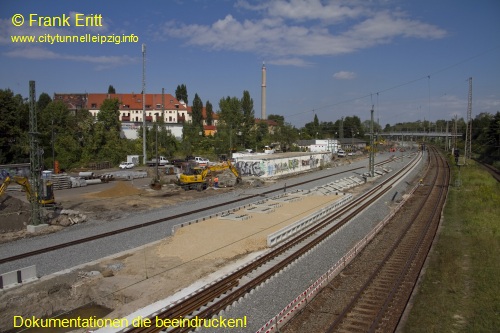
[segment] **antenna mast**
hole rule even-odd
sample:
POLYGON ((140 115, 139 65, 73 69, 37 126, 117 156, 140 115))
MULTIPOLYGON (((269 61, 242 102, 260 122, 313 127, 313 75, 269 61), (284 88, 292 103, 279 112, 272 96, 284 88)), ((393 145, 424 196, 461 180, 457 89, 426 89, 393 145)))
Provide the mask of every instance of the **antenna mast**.
POLYGON ((466 164, 468 159, 471 159, 472 155, 471 154, 471 148, 472 126, 472 77, 470 77, 468 81, 469 81, 468 103, 467 114, 467 126, 466 135, 465 150, 464 155, 465 163, 463 164, 466 164))
POLYGON ((37 199, 41 197, 40 188, 41 160, 42 151, 39 146, 39 134, 37 127, 37 118, 35 86, 35 81, 29 81, 29 130, 30 152, 30 176, 32 191, 32 195, 30 196, 31 216, 31 224, 37 226, 42 220, 40 205, 37 199))
POLYGON ((143 162, 145 166, 146 164, 147 159, 146 142, 146 120, 145 101, 146 93, 145 88, 146 90, 145 73, 145 60, 146 48, 146 44, 142 44, 143 65, 142 72, 142 94, 143 110, 142 115, 143 113, 143 162))

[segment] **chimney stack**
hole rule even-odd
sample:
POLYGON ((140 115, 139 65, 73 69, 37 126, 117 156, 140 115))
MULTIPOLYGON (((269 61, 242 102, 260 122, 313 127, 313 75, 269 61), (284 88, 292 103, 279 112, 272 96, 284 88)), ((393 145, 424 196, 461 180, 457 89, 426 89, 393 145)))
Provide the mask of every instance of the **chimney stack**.
POLYGON ((262 77, 261 96, 261 117, 264 121, 265 120, 267 119, 266 112, 266 68, 264 63, 263 62, 262 71, 262 77))

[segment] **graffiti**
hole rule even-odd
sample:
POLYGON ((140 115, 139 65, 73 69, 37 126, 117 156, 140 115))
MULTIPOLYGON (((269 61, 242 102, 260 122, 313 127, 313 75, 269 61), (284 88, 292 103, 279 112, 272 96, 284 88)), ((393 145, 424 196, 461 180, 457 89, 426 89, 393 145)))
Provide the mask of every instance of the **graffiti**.
POLYGON ((282 175, 306 169, 318 168, 324 156, 313 155, 307 157, 288 159, 282 159, 259 161, 239 161, 235 163, 235 165, 243 176, 271 177, 273 176, 282 175))
POLYGON ((255 176, 259 177, 265 174, 264 168, 262 167, 261 166, 261 162, 240 161, 235 164, 236 168, 240 171, 240 175, 243 176, 255 176))

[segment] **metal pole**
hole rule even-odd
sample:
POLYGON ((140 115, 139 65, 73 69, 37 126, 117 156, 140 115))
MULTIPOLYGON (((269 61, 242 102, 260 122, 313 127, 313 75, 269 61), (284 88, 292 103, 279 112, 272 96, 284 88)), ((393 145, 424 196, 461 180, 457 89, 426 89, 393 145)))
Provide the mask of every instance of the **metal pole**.
POLYGON ((143 162, 145 165, 147 160, 146 143, 146 122, 145 101, 145 91, 146 87, 145 82, 145 62, 146 44, 142 44, 143 65, 142 76, 143 76, 142 83, 142 90, 143 110, 143 162))
POLYGON ((38 198, 41 198, 40 193, 40 184, 41 162, 40 156, 41 152, 39 148, 37 125, 36 103, 35 102, 36 97, 35 90, 35 81, 29 81, 29 127, 30 149, 30 173, 32 192, 30 197, 31 215, 31 225, 37 225, 42 221, 40 206, 38 198))
POLYGON ((373 104, 372 106, 371 113, 370 132, 370 144, 369 163, 369 172, 371 177, 374 177, 374 159, 375 155, 374 146, 374 115, 373 104))
POLYGON ((156 124, 156 147, 155 151, 156 157, 156 178, 158 182, 159 180, 159 164, 158 147, 158 124, 156 124))
POLYGON ((55 151, 54 134, 54 121, 53 117, 51 121, 52 127, 52 140, 51 138, 52 144, 52 148, 53 166, 53 170, 54 174, 56 174, 56 170, 55 155, 55 151))

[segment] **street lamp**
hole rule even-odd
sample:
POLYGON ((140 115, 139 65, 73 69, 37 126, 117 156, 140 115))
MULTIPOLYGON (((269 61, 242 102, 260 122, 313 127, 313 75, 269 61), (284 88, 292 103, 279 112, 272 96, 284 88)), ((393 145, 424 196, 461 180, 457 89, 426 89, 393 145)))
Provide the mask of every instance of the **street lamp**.
POLYGON ((359 131, 354 132, 354 130, 355 129, 351 128, 351 133, 352 133, 351 137, 352 143, 351 148, 351 152, 354 153, 354 137, 357 133, 359 136, 359 131))

